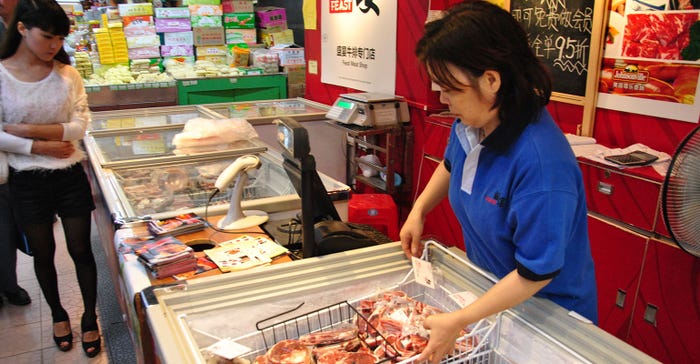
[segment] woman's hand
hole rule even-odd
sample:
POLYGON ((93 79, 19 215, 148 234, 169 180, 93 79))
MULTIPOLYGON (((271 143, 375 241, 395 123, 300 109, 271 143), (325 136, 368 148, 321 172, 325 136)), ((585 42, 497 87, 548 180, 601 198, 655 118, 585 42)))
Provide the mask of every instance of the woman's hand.
POLYGON ((420 214, 414 211, 411 211, 408 216, 400 231, 400 238, 403 250, 407 258, 410 260, 412 256, 417 257, 421 256, 423 249, 423 245, 421 238, 424 227, 424 222, 420 214))
POLYGON ((430 331, 430 338, 427 346, 416 360, 417 363, 426 360, 433 364, 437 364, 448 354, 452 353, 455 349, 456 341, 459 337, 462 329, 458 316, 458 312, 448 312, 428 316, 424 322, 424 327, 430 331))
POLYGON ((71 142, 65 141, 57 141, 35 140, 32 144, 31 154, 44 155, 62 159, 70 157, 75 151, 75 146, 71 142))

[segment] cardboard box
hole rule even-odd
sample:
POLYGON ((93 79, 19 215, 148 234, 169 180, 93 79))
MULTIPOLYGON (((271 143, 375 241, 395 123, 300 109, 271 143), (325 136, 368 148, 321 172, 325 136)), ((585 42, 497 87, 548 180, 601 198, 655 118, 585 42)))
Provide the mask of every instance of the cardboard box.
POLYGON ((222 5, 222 9, 224 13, 254 13, 254 5, 253 0, 223 0, 221 4, 222 5))
POLYGON ((191 22, 189 18, 155 18, 155 27, 157 32, 165 33, 170 32, 180 32, 187 31, 191 30, 191 22))
POLYGON ((296 84, 290 83, 287 86, 287 98, 305 97, 305 83, 300 83, 296 84))
POLYGON ((306 79, 306 65, 289 65, 283 67, 283 72, 287 74, 287 79, 289 84, 294 84, 305 83, 306 79))
POLYGON ((191 31, 184 31, 186 32, 181 32, 163 33, 163 41, 165 45, 180 45, 184 44, 189 45, 193 45, 194 41, 193 32, 191 31))
POLYGON ((194 5, 189 5, 188 7, 190 12, 190 16, 223 16, 222 6, 220 5, 196 4, 194 5))
POLYGON ((193 28, 194 44, 196 46, 225 45, 224 28, 220 26, 218 27, 199 27, 193 28))
POLYGON ((255 29, 255 18, 253 13, 225 13, 223 16, 223 26, 228 29, 230 28, 239 29, 255 29))
POLYGON ((190 12, 188 7, 158 7, 154 9, 156 18, 186 18, 190 16, 190 12))
POLYGON ((221 0, 183 0, 183 5, 191 5, 202 4, 217 5, 221 4, 221 0))
POLYGON ((285 9, 280 7, 266 6, 268 7, 255 7, 255 13, 257 22, 260 27, 266 27, 272 23, 278 23, 283 20, 286 23, 287 18, 285 9))
POLYGON ((294 44, 293 30, 289 29, 277 32, 269 32, 265 29, 260 29, 260 39, 266 46, 271 47, 277 45, 285 45, 294 44))
POLYGON ((160 51, 159 46, 151 46, 153 47, 132 48, 128 49, 128 59, 139 59, 152 58, 156 58, 162 56, 160 51))
POLYGON ((133 16, 148 15, 153 15, 153 8, 151 3, 146 3, 118 4, 119 17, 133 16))
POLYGON ((191 45, 162 45, 160 48, 161 56, 166 57, 191 56, 194 56, 194 47, 191 45))
POLYGON ((156 35, 144 35, 146 36, 126 37, 127 48, 155 47, 160 46, 160 38, 156 35))
POLYGON ((132 26, 128 26, 124 28, 124 34, 126 37, 147 36, 151 35, 152 36, 156 36, 156 30, 154 25, 150 25, 146 26, 140 26, 136 27, 132 26))
POLYGON ((197 56, 226 56, 228 53, 228 48, 224 44, 219 46, 196 46, 195 51, 197 56))
POLYGON ((280 60, 280 66, 305 65, 305 55, 304 48, 297 45, 278 45, 270 47, 271 51, 278 53, 280 60))
POLYGON ((225 40, 226 44, 240 43, 253 44, 257 43, 257 33, 255 29, 225 29, 225 40))
POLYGON ((191 19, 191 24, 192 28, 199 27, 223 27, 222 18, 221 16, 191 16, 190 21, 191 19))

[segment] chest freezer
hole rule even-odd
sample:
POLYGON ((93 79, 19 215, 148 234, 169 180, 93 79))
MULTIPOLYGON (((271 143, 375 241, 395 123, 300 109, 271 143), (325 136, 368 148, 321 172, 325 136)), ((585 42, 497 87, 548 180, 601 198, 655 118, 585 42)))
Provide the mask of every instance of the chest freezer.
MULTIPOLYGON (((193 212, 202 216, 224 214, 228 211, 231 185, 224 191, 220 192, 210 200, 214 183, 221 172, 235 160, 238 156, 226 155, 218 155, 179 161, 155 160, 149 163, 123 167, 103 168, 93 165, 103 195, 114 220, 123 221, 148 216, 155 219, 171 217, 180 213, 193 212)), ((259 155, 262 164, 260 168, 249 172, 249 180, 243 191, 242 208, 258 210, 279 214, 299 210, 300 199, 282 166, 282 157, 273 152, 266 152, 259 155)), ((346 211, 350 188, 322 174, 321 178, 333 202, 341 204, 340 210, 346 211)))
MULTIPOLYGON (((160 360, 165 363, 209 363, 218 360, 212 353, 212 345, 226 343, 242 348, 239 357, 251 361, 263 354, 275 343, 359 318, 348 307, 357 307, 363 300, 385 292, 400 290, 411 297, 444 310, 453 310, 463 306, 462 298, 468 295, 481 296, 494 282, 489 274, 480 270, 454 251, 430 241, 423 256, 431 263, 435 289, 416 283, 399 243, 391 243, 215 277, 208 277, 163 287, 152 287, 141 292, 148 323, 160 360)), ((520 305, 469 326, 470 332, 460 339, 470 344, 452 357, 449 362, 490 363, 607 363, 656 362, 652 358, 595 326, 568 315, 566 310, 548 300, 533 298, 520 305)))

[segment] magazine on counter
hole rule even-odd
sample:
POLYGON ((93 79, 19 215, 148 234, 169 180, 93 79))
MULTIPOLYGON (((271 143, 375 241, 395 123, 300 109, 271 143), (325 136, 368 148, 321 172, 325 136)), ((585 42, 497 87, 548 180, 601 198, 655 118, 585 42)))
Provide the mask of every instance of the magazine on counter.
POLYGON ((177 235, 199 231, 204 229, 206 225, 206 221, 195 213, 184 213, 168 219, 152 220, 148 221, 148 229, 154 236, 173 235, 177 235))
POLYGON ((179 259, 168 263, 155 265, 145 264, 148 271, 154 278, 159 279, 187 272, 195 271, 197 267, 197 258, 193 256, 186 256, 179 259))
POLYGON ((193 249, 175 237, 167 236, 156 239, 150 240, 139 247, 132 246, 134 249, 140 260, 151 266, 159 264, 163 264, 175 261, 184 257, 195 255, 193 249))
POLYGON ((227 272, 243 270, 270 263, 271 259, 257 252, 256 250, 232 245, 225 245, 210 249, 204 250, 205 254, 217 265, 222 272, 227 272))
POLYGON ((259 254, 268 258, 272 259, 278 256, 289 253, 288 249, 265 236, 256 236, 245 235, 226 241, 217 244, 219 247, 230 246, 234 246, 243 249, 255 250, 259 254))

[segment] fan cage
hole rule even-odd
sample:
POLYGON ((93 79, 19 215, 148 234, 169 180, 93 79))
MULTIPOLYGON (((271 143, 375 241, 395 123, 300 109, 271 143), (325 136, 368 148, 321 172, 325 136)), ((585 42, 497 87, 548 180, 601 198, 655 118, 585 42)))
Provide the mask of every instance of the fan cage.
POLYGON ((677 148, 671 160, 662 188, 662 212, 664 221, 672 239, 683 250, 695 256, 700 258, 700 136, 699 131, 700 127, 697 127, 687 135, 677 148))

